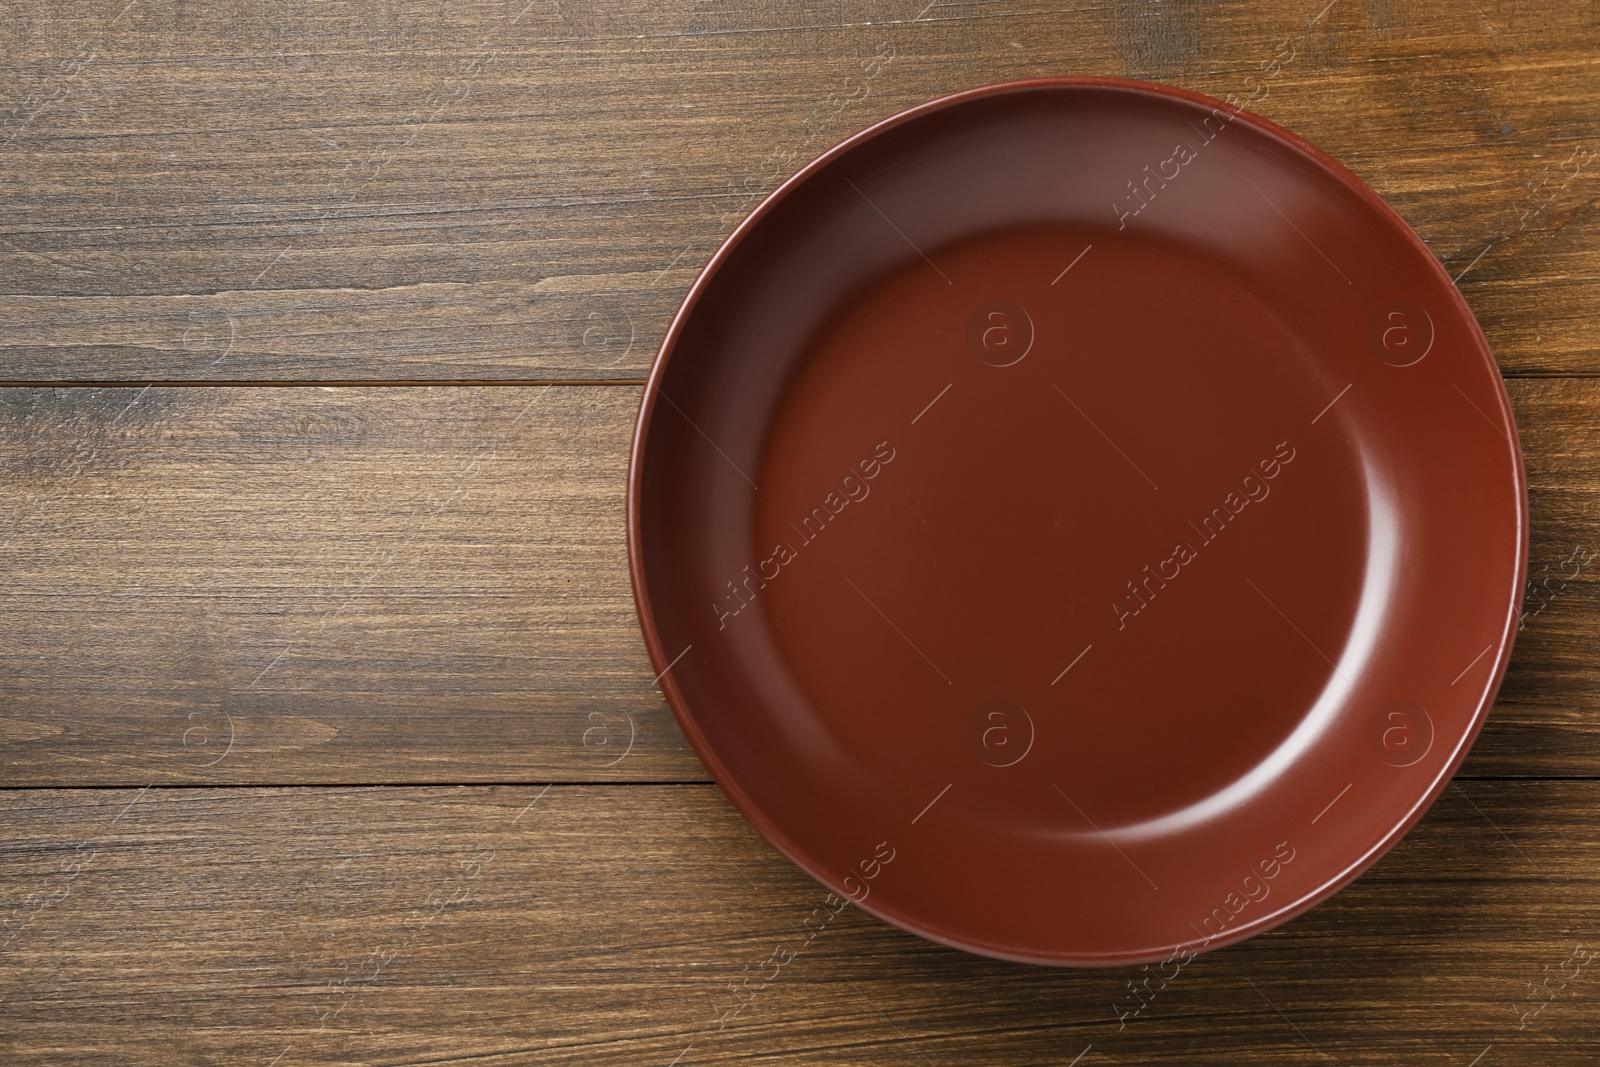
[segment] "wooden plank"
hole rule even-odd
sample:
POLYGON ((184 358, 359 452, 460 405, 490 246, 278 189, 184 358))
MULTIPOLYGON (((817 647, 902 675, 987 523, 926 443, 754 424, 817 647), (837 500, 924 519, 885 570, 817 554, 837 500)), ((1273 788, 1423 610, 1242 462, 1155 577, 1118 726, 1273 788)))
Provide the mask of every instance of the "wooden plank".
MULTIPOLYGON (((656 689, 637 628, 626 571, 623 519, 627 446, 639 392, 634 387, 518 387, 0 389, 8 513, 0 513, 6 581, 0 593, 0 735, 8 785, 707 780, 656 689)), ((1465 770, 1472 775, 1600 775, 1600 675, 1593 658, 1600 627, 1600 381, 1527 379, 1511 383, 1532 485, 1534 579, 1540 583, 1500 701, 1465 770)))
POLYGON ((1064 1064, 1278 1065, 1319 1063, 1448 1065, 1591 1065, 1600 1052, 1597 912, 1600 890, 1600 783, 1503 781, 1452 787, 1414 832, 1362 879, 1300 919, 1254 940, 1189 961, 1166 985, 1137 968, 1074 971, 998 963, 925 942, 834 901, 765 843, 712 786, 620 786, 35 791, 0 793, 3 934, 0 1033, 7 1064, 246 1063, 287 1067, 328 1063, 651 1064, 1064 1064), (743 1010, 729 1014, 731 982, 747 988, 743 1010))
POLYGON ((8 14, 0 59, 0 376, 9 381, 639 379, 693 273, 758 198, 816 154, 859 128, 929 97, 987 82, 1062 73, 1121 74, 1159 79, 1234 99, 1300 132, 1350 164, 1422 233, 1462 282, 1508 373, 1600 373, 1591 324, 1600 313, 1600 221, 1592 210, 1600 140, 1591 105, 1600 86, 1600 31, 1587 4, 1336 4, 1283 0, 1197 12, 1178 5, 1059 6, 1038 0, 652 4, 467 0, 438 8, 354 2, 180 5, 96 0, 63 7, 28 2, 8 14))
POLYGON ((1600 767, 1600 626, 1600 405, 1600 383, 1592 379, 1548 379, 1508 382, 1524 454, 1531 513, 1530 566, 1523 621, 1506 679, 1484 730, 1462 770, 1463 774, 1595 774, 1600 767))
POLYGON ((637 389, 547 387, 1 390, 9 513, 0 532, 8 581, 0 595, 0 687, 8 782, 337 781, 704 777, 652 683, 627 583, 623 523, 626 453, 637 389))

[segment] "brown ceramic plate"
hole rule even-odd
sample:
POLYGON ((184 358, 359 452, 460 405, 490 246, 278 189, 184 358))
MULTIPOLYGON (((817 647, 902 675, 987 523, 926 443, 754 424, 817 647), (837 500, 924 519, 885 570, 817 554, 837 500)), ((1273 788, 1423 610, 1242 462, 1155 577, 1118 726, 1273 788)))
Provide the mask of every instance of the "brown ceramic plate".
POLYGON ((1527 498, 1512 415, 1494 360, 1466 304, 1424 243, 1355 175, 1293 134, 1215 100, 1163 86, 1096 78, 999 84, 935 101, 885 121, 825 154, 767 199, 710 260, 669 330, 643 397, 632 458, 628 519, 631 573, 648 650, 681 728, 727 795, 770 840, 819 881, 881 918, 945 944, 1012 960, 1077 965, 1149 962, 1242 940, 1308 909, 1376 861, 1425 811, 1469 750, 1507 665, 1525 576, 1527 498))

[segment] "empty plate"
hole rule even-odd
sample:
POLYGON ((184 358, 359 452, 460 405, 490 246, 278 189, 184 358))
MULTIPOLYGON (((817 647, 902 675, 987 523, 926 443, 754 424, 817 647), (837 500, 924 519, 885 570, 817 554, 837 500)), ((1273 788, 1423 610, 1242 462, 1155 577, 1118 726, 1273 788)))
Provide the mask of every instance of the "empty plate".
POLYGON ((1054 79, 993 86, 931 102, 878 124, 817 159, 761 204, 709 261, 670 328, 642 399, 628 488, 629 561, 647 648, 681 728, 724 791, 765 836, 815 878, 870 913, 936 941, 1009 960, 1076 965, 1152 962, 1235 942, 1301 913, 1373 864, 1421 816, 1468 752, 1507 664, 1525 574, 1527 497, 1512 415, 1493 357, 1464 300, 1423 242, 1355 175, 1293 134, 1216 100, 1164 86, 1108 79, 1054 79))

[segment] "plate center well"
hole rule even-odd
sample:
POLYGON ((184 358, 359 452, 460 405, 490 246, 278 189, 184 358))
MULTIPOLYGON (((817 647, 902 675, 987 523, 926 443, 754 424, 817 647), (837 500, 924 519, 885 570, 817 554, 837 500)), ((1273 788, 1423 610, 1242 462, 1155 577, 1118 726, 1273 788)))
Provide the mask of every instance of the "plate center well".
POLYGON ((1349 645, 1368 568, 1368 490, 1351 440, 1309 426, 1332 392, 1317 372, 1329 353, 1260 300, 1250 277, 1218 267, 1215 256, 1159 237, 1042 225, 980 235, 909 260, 819 327, 770 425, 755 496, 755 554, 764 582, 755 598, 816 714, 850 754, 886 781, 920 795, 931 781, 970 781, 950 802, 972 815, 1019 828, 1055 827, 1062 813, 1040 808, 1041 791, 1056 785, 1101 829, 1136 829, 1223 795, 1276 752, 1340 683, 1336 665, 1349 645))

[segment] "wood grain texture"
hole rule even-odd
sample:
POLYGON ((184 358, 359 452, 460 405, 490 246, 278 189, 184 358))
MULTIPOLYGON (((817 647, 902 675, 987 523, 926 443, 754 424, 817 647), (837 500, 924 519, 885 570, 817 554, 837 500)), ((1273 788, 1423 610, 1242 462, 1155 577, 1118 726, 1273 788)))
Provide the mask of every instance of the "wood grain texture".
POLYGON ((1146 978, 1139 968, 1075 971, 999 963, 933 945, 837 903, 767 845, 712 786, 632 786, 8 792, 0 796, 6 877, 0 1042, 7 1064, 241 1063, 279 1066, 416 1063, 697 1065, 710 1063, 1064 1065, 1092 1045, 1081 1064, 1462 1066, 1492 1045, 1481 1064, 1590 1065, 1600 1053, 1600 962, 1581 962, 1600 947, 1600 783, 1498 782, 1452 787, 1419 827, 1369 873, 1329 902, 1274 932, 1189 962, 1166 987, 1152 979, 1142 1011, 1126 984, 1146 978), (729 982, 748 990, 737 1014, 729 982))
POLYGON ((1399 210, 1461 281, 1508 373, 1600 373, 1592 324, 1600 308, 1600 222, 1593 212, 1600 132, 1592 104, 1600 87, 1600 29, 1588 3, 1265 3, 1203 7, 1118 0, 1090 6, 1011 0, 968 4, 921 0, 626 4, 613 0, 465 0, 443 7, 383 2, 171 4, 145 0, 85 0, 69 5, 22 4, 0 17, 0 317, 0 378, 23 381, 640 378, 693 273, 764 192, 849 133, 932 96, 1000 80, 1068 73, 1150 77, 1236 100, 1306 136, 1348 164, 1399 210))
MULTIPOLYGON (((9 784, 359 783, 706 780, 653 683, 628 588, 623 521, 627 445, 639 393, 632 386, 0 389, 0 436, 11 459, 0 473, 11 497, 0 535, 8 582, 0 592, 0 731, 9 784)), ((1535 594, 1500 701, 1465 770, 1470 775, 1600 775, 1600 672, 1593 657, 1600 624, 1600 379, 1530 379, 1511 382, 1531 482, 1535 594)))
POLYGON ((1259 0, 1222 6, 1154 0, 755 0, 219 1, 29 0, 0 9, 0 734, 0 1064, 473 1064, 1190 1065, 1370 1064, 1575 1067, 1600 1061, 1600 970, 1573 962, 1600 946, 1600 346, 1600 218, 1594 209, 1600 161, 1600 19, 1580 0, 1259 0), (1150 77, 1234 100, 1300 133, 1349 165, 1419 231, 1459 283, 1507 372, 1527 459, 1533 522, 1530 608, 1502 694, 1461 776, 1412 834, 1356 884, 1284 928, 1192 962, 1134 1015, 1136 970, 1066 972, 1002 964, 944 949, 844 908, 772 850, 708 783, 652 684, 627 588, 622 525, 626 445, 642 376, 694 273, 763 194, 849 133, 935 95, 1005 79, 1066 74, 1150 77))
POLYGON ((544 387, 0 390, 12 466, 5 472, 11 513, 1 536, 8 583, 0 595, 0 686, 8 784, 169 781, 420 781, 704 777, 652 683, 627 582, 623 527, 626 451, 638 389, 544 387))

